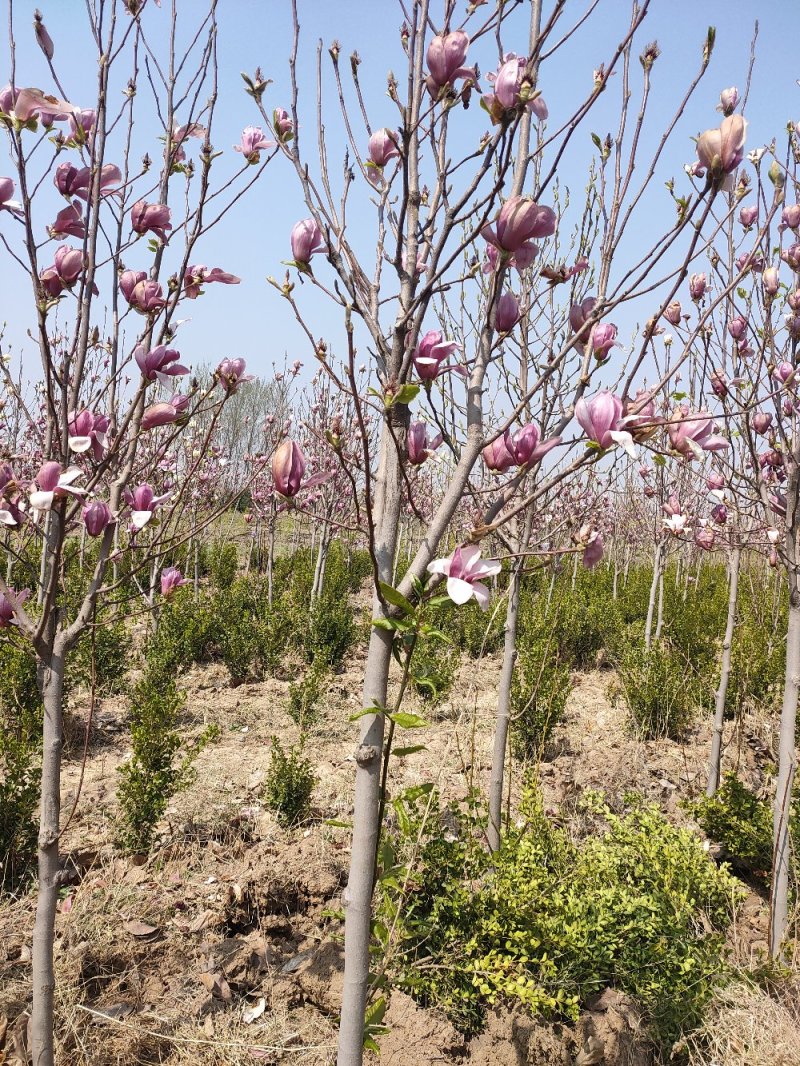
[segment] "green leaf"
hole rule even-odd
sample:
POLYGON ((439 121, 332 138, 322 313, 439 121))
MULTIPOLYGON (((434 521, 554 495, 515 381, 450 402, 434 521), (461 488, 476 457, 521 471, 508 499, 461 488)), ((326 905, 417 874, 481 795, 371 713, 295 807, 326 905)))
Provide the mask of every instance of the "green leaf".
POLYGON ((396 711, 387 715, 398 727, 406 729, 419 728, 427 727, 428 723, 420 716, 411 712, 396 711))
POLYGON ((333 819, 324 820, 323 824, 330 827, 352 829, 352 823, 333 819))
POLYGON ((375 628, 387 631, 394 632, 399 628, 397 620, 382 618, 371 620, 371 625, 375 628))
POLYGON ((402 798, 409 802, 413 802, 417 799, 430 793, 434 788, 433 783, 429 782, 411 786, 405 790, 402 798))
POLYGON ((408 383, 399 387, 392 397, 392 404, 409 404, 418 396, 420 389, 420 385, 408 383))
POLYGON ((440 595, 432 598, 428 601, 428 604, 433 607, 441 606, 452 603, 453 602, 448 595, 440 595))
POLYGON ((348 721, 355 721, 370 714, 387 714, 386 709, 376 704, 374 704, 369 707, 363 709, 355 713, 349 717, 348 721))
POLYGON ((412 615, 415 613, 415 608, 399 591, 388 584, 384 582, 379 582, 379 589, 383 598, 392 605, 402 610, 405 615, 412 615))
POLYGON ((400 757, 410 755, 427 749, 426 745, 422 744, 418 744, 397 748, 393 750, 393 755, 400 757))
POLYGON ((659 466, 666 466, 666 461, 665 457, 659 454, 653 454, 653 463, 659 466))

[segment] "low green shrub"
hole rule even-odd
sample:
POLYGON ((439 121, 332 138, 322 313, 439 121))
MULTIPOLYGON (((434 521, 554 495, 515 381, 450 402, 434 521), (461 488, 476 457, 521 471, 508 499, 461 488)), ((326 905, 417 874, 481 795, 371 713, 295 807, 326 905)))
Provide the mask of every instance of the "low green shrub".
POLYGON ((553 639, 538 635, 533 639, 525 639, 519 645, 516 666, 512 681, 511 704, 511 737, 513 754, 522 759, 540 757, 556 725, 561 721, 568 696, 572 689, 570 668, 563 662, 553 639))
POLYGON ((319 704, 322 694, 322 686, 325 676, 325 668, 318 662, 314 662, 308 669, 302 679, 289 685, 289 700, 288 713, 295 723, 303 729, 317 720, 319 712, 319 704))
POLYGON ((37 830, 35 814, 38 802, 41 752, 41 735, 43 710, 37 682, 36 660, 31 648, 5 635, 0 642, 0 890, 14 890, 32 870, 35 857, 37 830))
POLYGON ((756 873, 766 873, 772 867, 772 815, 771 804, 765 800, 761 800, 739 780, 735 773, 729 772, 723 775, 718 790, 714 795, 684 804, 710 839, 723 846, 728 854, 756 873))
MULTIPOLYGON (((414 649, 410 669, 411 680, 414 690, 429 704, 438 704, 450 694, 461 663, 459 650, 437 638, 419 638, 414 649)), ((453 617, 460 613, 460 609, 451 613, 453 617)))
POLYGON ((238 554, 236 544, 222 539, 217 539, 212 542, 208 551, 208 565, 212 584, 219 589, 226 589, 231 585, 236 577, 238 569, 238 554))
POLYGON ((151 846, 157 825, 173 796, 193 781, 193 763, 204 746, 219 734, 218 726, 209 726, 184 756, 179 758, 182 741, 178 728, 179 716, 185 702, 185 694, 178 689, 174 676, 164 671, 160 661, 148 664, 131 697, 131 730, 132 758, 119 769, 120 780, 117 792, 119 810, 116 830, 117 842, 124 850, 136 853, 146 852, 151 846))
POLYGON ((422 1003, 441 1007, 465 1035, 481 1030, 487 1010, 496 1002, 521 1005, 537 1015, 575 1019, 590 997, 613 985, 635 998, 643 1009, 654 1036, 665 1048, 699 1020, 704 1005, 724 971, 723 939, 741 892, 729 873, 711 863, 693 833, 670 825, 654 807, 638 806, 619 816, 595 800, 595 812, 605 820, 605 833, 577 845, 543 813, 540 797, 529 790, 523 805, 524 828, 508 835, 499 853, 490 859, 473 815, 452 807, 445 814, 429 796, 422 803, 395 802, 396 832, 381 852, 375 954, 392 959, 390 979, 422 1003))
POLYGON ((655 739, 664 737, 679 738, 694 718, 698 702, 698 683, 681 652, 675 649, 667 641, 656 641, 648 651, 639 642, 626 644, 616 662, 619 679, 619 689, 624 697, 637 733, 645 739, 655 739))
POLYGON ((316 776, 311 761, 304 756, 302 739, 299 746, 290 746, 286 751, 274 735, 271 741, 271 763, 265 779, 263 796, 267 807, 275 813, 278 820, 283 826, 291 826, 307 817, 310 809, 310 801, 316 781, 316 776))

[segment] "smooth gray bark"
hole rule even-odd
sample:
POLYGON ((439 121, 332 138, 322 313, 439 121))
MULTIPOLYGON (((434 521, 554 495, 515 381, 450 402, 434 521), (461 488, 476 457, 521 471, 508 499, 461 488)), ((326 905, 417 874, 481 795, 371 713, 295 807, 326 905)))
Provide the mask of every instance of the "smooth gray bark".
POLYGON ((712 736, 712 743, 706 792, 706 796, 712 796, 719 787, 721 770, 722 739, 726 699, 731 667, 732 644, 736 621, 741 550, 737 545, 732 551, 730 561, 729 592, 728 607, 725 632, 722 650, 719 686, 716 691, 715 708, 712 736))

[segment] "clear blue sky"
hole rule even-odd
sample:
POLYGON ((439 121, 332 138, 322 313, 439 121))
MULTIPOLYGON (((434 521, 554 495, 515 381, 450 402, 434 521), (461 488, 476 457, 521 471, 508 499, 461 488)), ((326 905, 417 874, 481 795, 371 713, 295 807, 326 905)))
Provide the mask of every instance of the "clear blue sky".
MULTIPOLYGON (((781 135, 787 121, 800 118, 795 22, 798 12, 797 0, 705 0, 654 0, 639 44, 656 39, 663 51, 653 75, 653 108, 643 148, 653 144, 662 123, 675 109, 681 91, 696 68, 708 25, 717 26, 717 41, 710 71, 680 122, 673 146, 661 165, 650 208, 656 230, 660 211, 665 229, 674 215, 662 182, 674 176, 678 192, 684 187, 682 167, 695 156, 691 137, 721 120, 715 109, 720 89, 732 84, 744 88, 754 20, 759 16, 760 30, 752 89, 747 109, 749 148, 781 135)), ((282 276, 292 223, 306 215, 292 168, 278 157, 257 187, 202 244, 198 260, 241 275, 240 287, 210 286, 205 297, 186 308, 193 321, 181 331, 179 348, 190 363, 213 363, 224 356, 243 355, 253 371, 269 377, 273 363, 300 358, 309 371, 314 366, 307 345, 284 302, 265 282, 266 275, 282 276)), ((217 164, 221 175, 240 163, 231 150, 243 126, 258 120, 252 101, 244 93, 239 71, 260 67, 273 82, 264 98, 269 110, 288 103, 291 28, 289 0, 221 0, 219 7, 220 101, 213 144, 227 154, 217 164)), ((315 47, 318 37, 327 45, 337 37, 345 59, 356 48, 363 61, 360 69, 373 127, 396 123, 396 111, 384 93, 387 69, 401 73, 405 59, 398 40, 402 13, 394 0, 298 0, 302 27, 300 73, 305 88, 300 111, 313 124, 315 47)), ((621 0, 600 0, 598 10, 576 37, 542 69, 541 87, 550 109, 550 127, 554 129, 588 91, 594 68, 609 57, 629 18, 629 5, 621 0)), ((66 92, 74 102, 91 105, 94 68, 88 60, 85 6, 77 0, 37 0, 56 45, 56 61, 66 92)), ((24 335, 33 322, 15 312, 30 299, 30 290, 2 249, 3 298, 0 318, 8 320, 5 345, 24 352, 24 365, 36 374, 31 343, 24 335)), ((612 89, 566 156, 559 177, 579 197, 593 149, 589 134, 615 131, 616 94, 612 89)), ((32 39, 32 3, 15 3, 18 85, 31 84, 52 90, 47 68, 32 39)), ((358 175, 350 209, 351 226, 365 249, 373 243, 374 210, 358 175)), ((342 349, 340 320, 305 287, 313 332, 342 349)), ((476 100, 470 110, 452 115, 463 144, 474 145, 489 122, 476 100)), ((328 101, 328 141, 334 173, 338 178, 344 147, 333 95, 328 101)), ((525 52, 524 10, 505 36, 508 50, 525 52)), ((479 61, 483 75, 496 65, 489 40, 468 57, 479 61)), ((146 126, 137 132, 137 145, 157 158, 160 146, 146 126)), ((146 16, 152 34, 167 17, 168 0, 162 10, 151 7, 146 16)), ((568 25, 585 9, 585 3, 569 0, 563 24, 568 25)), ((199 0, 178 0, 178 8, 189 20, 202 4, 199 0)), ((147 267, 145 249, 125 260, 128 267, 147 267)), ((0 214, 0 227, 7 236, 15 232, 9 216, 0 214)), ((640 234, 629 234, 629 254, 634 254, 640 234)), ((303 140, 308 155, 313 134, 309 129, 303 140)), ((620 317, 622 336, 634 323, 620 317)), ((10 173, 0 154, 0 176, 10 173)), ((53 214, 61 203, 52 193, 53 214)), ((321 277, 331 269, 321 264, 321 277)))

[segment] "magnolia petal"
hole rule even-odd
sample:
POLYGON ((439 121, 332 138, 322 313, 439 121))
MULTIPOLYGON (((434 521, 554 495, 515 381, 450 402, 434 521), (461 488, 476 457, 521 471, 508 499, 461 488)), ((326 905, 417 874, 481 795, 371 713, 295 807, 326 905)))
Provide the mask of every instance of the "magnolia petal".
POLYGON ((476 600, 481 610, 486 611, 488 607, 490 596, 488 588, 481 582, 474 582, 471 587, 476 600))
POLYGON ((434 560, 428 564, 427 569, 429 573, 444 575, 449 575, 450 561, 448 558, 434 560))
POLYGON ((0 509, 0 524, 8 526, 16 526, 18 523, 7 509, 0 509))
POLYGON ((150 520, 153 516, 153 512, 148 510, 149 511, 132 511, 131 516, 132 524, 137 531, 142 529, 150 520))
POLYGON ((38 511, 45 511, 51 508, 54 497, 54 491, 35 491, 30 494, 30 503, 33 510, 38 511))
POLYGON ((76 436, 68 438, 68 443, 70 450, 76 453, 81 454, 91 449, 92 441, 91 437, 85 436, 86 437, 76 436))
POLYGON ((472 596, 474 587, 470 582, 454 577, 448 577, 447 586, 447 593, 452 600, 458 605, 462 605, 468 602, 472 596))
POLYGON ((620 445, 631 458, 635 460, 638 457, 633 442, 632 436, 628 431, 610 430, 608 435, 615 443, 620 445))

